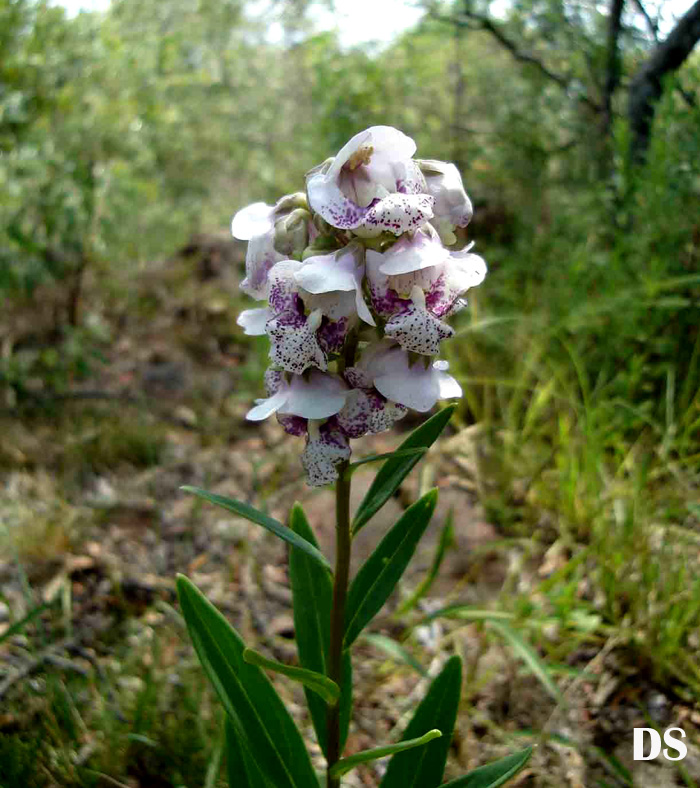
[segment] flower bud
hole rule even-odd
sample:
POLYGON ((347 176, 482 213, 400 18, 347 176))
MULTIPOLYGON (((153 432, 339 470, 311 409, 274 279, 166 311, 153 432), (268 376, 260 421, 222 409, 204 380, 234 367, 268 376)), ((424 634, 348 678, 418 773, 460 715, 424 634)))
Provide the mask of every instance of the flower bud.
POLYGON ((302 208, 297 208, 287 215, 277 220, 275 224, 275 233, 274 244, 276 251, 292 259, 300 259, 302 254, 308 243, 309 237, 309 223, 311 219, 310 213, 302 208))
POLYGON ((275 216, 278 217, 283 216, 290 213, 296 209, 301 208, 309 211, 309 208, 305 193, 301 192, 286 195, 278 200, 275 206, 275 216))

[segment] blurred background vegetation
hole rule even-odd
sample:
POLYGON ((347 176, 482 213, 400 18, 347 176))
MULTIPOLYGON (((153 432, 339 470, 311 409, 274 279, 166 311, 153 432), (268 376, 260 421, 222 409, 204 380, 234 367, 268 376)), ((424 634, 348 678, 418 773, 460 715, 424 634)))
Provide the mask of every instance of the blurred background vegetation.
MULTIPOLYGON (((11 650, 0 688, 16 704, 0 720, 0 785, 217 785, 221 753, 214 719, 198 720, 202 681, 191 663, 177 686, 168 680, 174 660, 167 634, 150 636, 118 659, 142 683, 122 686, 127 712, 83 711, 105 670, 88 654, 78 693, 49 671, 42 687, 18 681, 16 649, 33 656, 72 634, 76 565, 64 557, 85 553, 99 564, 99 534, 111 517, 157 519, 152 502, 121 500, 120 483, 139 473, 139 494, 176 496, 177 485, 219 473, 201 466, 241 445, 247 453, 246 494, 264 501, 297 466, 288 457, 267 471, 241 415, 261 388, 265 343, 242 336, 235 324, 244 249, 228 237, 229 220, 238 207, 300 189, 305 173, 368 125, 392 124, 417 140, 419 156, 456 162, 476 207, 470 233, 491 271, 459 320, 448 358, 465 389, 456 436, 476 445, 475 489, 483 516, 496 530, 495 547, 519 556, 488 603, 519 622, 552 676, 585 646, 591 656, 616 650, 667 698, 697 712, 700 702, 700 53, 700 6, 649 5, 643 0, 510 0, 358 5, 342 23, 333 4, 298 0, 116 0, 98 12, 28 0, 0 0, 0 533, 5 589, 0 596, 0 644, 11 650), (523 565, 534 561, 542 570, 530 584, 522 582, 523 565), (28 696, 49 716, 20 714, 28 696), (178 721, 157 711, 170 702, 182 704, 178 721)), ((597 739, 581 752, 604 765, 605 782, 568 783, 551 764, 530 775, 528 785, 661 785, 657 778, 638 777, 597 739)), ((146 614, 146 632, 158 616, 140 597, 133 610, 120 585, 118 622, 146 614)), ((697 784, 678 766, 678 785, 697 784)), ((184 519, 194 529, 200 511, 193 507, 184 519)), ((194 536, 181 562, 198 555, 194 536)), ((167 578, 185 565, 157 569, 167 578)), ((43 657, 27 674, 47 668, 43 657)))

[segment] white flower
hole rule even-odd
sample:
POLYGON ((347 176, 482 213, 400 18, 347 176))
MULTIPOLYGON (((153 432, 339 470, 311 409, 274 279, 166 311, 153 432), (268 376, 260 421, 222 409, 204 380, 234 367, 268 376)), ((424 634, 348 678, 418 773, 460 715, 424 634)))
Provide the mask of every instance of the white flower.
POLYGON ((334 375, 312 370, 307 376, 292 375, 289 382, 280 372, 267 376, 268 390, 272 392, 270 397, 256 400, 256 405, 246 415, 247 419, 253 421, 263 420, 275 413, 316 420, 325 419, 338 413, 344 405, 349 392, 348 388, 342 379, 334 375))
MULTIPOLYGON (((435 224, 442 230, 441 224, 451 228, 458 227, 467 227, 473 215, 473 209, 472 204, 464 188, 460 173, 454 164, 433 160, 418 160, 418 164, 425 178, 428 193, 434 198, 434 208, 435 224)), ((450 243, 454 243, 455 238, 453 234, 450 243)))
POLYGON ((397 340, 404 349, 421 354, 437 355, 440 341, 453 335, 453 329, 441 320, 459 310, 465 303, 460 299, 470 288, 478 285, 485 278, 486 266, 481 257, 470 253, 468 249, 450 254, 441 244, 436 232, 429 226, 410 237, 402 238, 383 254, 368 249, 366 259, 366 270, 371 300, 375 312, 387 319, 384 334, 397 340))
POLYGON ((297 283, 303 290, 302 297, 309 308, 321 308, 323 314, 333 320, 338 320, 356 313, 360 318, 372 326, 376 324, 364 300, 362 289, 364 266, 360 244, 352 243, 335 253, 307 258, 301 268, 294 275, 297 283))
POLYGON ((261 202, 254 203, 237 212, 232 221, 231 230, 234 237, 248 242, 246 258, 246 278, 239 284, 242 291, 257 301, 267 298, 267 282, 270 269, 287 256, 276 249, 276 241, 281 239, 288 252, 293 248, 305 245, 303 237, 308 237, 308 228, 303 216, 311 216, 303 209, 307 206, 304 194, 299 193, 287 195, 280 199, 274 207, 261 202), (276 221, 284 219, 282 228, 276 228, 276 221))
POLYGON ((400 347, 392 346, 385 340, 366 349, 359 365, 370 377, 375 388, 388 399, 406 407, 422 412, 427 412, 441 399, 458 398, 462 396, 462 389, 456 380, 447 373, 448 365, 447 361, 437 361, 425 364, 421 358, 411 366, 408 353, 400 347))
POLYGON ((387 231, 397 235, 419 227, 432 216, 433 199, 427 192, 425 181, 417 165, 411 158, 416 149, 415 142, 397 129, 387 126, 375 126, 357 134, 341 149, 335 158, 310 171, 307 175, 307 192, 311 208, 333 227, 350 230, 364 237, 372 237, 387 231))

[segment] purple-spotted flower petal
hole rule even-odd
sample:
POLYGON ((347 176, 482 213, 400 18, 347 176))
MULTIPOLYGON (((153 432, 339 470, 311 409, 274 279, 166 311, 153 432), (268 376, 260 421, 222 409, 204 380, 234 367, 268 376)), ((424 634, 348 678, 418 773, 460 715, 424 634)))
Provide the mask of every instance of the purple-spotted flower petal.
POLYGON ((331 159, 307 174, 307 190, 310 207, 332 226, 340 229, 355 230, 358 235, 369 237, 388 231, 397 235, 419 226, 432 216, 432 197, 425 194, 425 183, 422 174, 411 159, 416 149, 415 142, 394 127, 375 126, 357 134, 331 159))
POLYGON ((454 329, 441 321, 427 310, 425 294, 420 287, 414 285, 411 296, 411 304, 390 319, 385 326, 385 335, 397 341, 404 350, 427 355, 438 355, 440 348, 440 342, 454 335, 454 329))
POLYGON ((395 422, 403 417, 407 411, 405 407, 389 401, 373 388, 369 387, 365 389, 354 389, 350 391, 343 409, 337 414, 337 420, 341 429, 349 438, 356 439, 368 434, 380 433, 391 428, 395 422))
POLYGON ((316 421, 310 420, 308 424, 307 443, 301 457, 302 464, 307 476, 307 484, 314 487, 327 485, 337 480, 339 474, 337 467, 341 462, 346 461, 350 458, 351 452, 348 439, 335 424, 335 419, 320 424, 316 421))
POLYGON ((325 355, 319 344, 316 333, 322 322, 321 310, 315 310, 307 317, 295 310, 288 310, 273 317, 266 325, 266 330, 270 340, 270 360, 292 374, 301 375, 310 365, 324 371, 328 368, 325 355))

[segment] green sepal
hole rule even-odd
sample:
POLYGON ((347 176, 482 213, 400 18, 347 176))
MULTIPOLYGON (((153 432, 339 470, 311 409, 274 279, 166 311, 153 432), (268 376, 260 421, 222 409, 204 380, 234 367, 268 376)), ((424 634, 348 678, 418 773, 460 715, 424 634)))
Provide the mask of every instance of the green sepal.
POLYGON ((328 570, 330 570, 330 564, 321 551, 278 521, 247 504, 236 500, 208 492, 200 488, 186 485, 179 489, 192 493, 205 500, 247 519, 252 522, 261 526, 283 540, 302 550, 328 570))
POLYGON ((410 739, 426 728, 439 728, 444 734, 442 738, 429 744, 425 749, 397 754, 391 759, 386 773, 380 784, 380 788, 437 788, 441 783, 453 734, 460 698, 462 665, 459 656, 452 656, 445 664, 442 670, 432 682, 426 695, 418 706, 404 733, 404 739, 410 739))
POLYGON ((305 788, 316 783, 315 773, 302 738, 286 707, 265 675, 258 667, 247 663, 243 660, 244 642, 223 616, 185 576, 177 575, 178 597, 191 639, 200 661, 229 718, 241 751, 255 764, 268 782, 276 788, 305 788))
POLYGON ((535 747, 531 746, 519 752, 478 768, 473 771, 446 784, 441 788, 498 788, 511 779, 525 767, 535 747))
POLYGON ((429 731, 422 736, 408 740, 403 740, 398 743, 384 746, 361 752, 340 760, 331 768, 330 773, 332 777, 340 777, 359 765, 368 762, 426 745, 435 739, 440 738, 442 734, 441 730, 434 729, 429 731))
MULTIPOLYGON (((357 533, 386 502, 395 492, 409 473, 422 457, 423 453, 413 455, 404 455, 390 458, 382 465, 371 486, 357 510, 353 522, 353 534, 357 533)), ((450 405, 434 415, 419 427, 398 447, 397 451, 419 448, 428 449, 442 433, 457 405, 450 405)))
POLYGON ((345 648, 349 647, 365 627, 379 611, 390 596, 412 557, 417 545, 428 526, 437 502, 437 489, 433 489, 406 510, 359 570, 350 587, 347 599, 346 614, 345 648))

